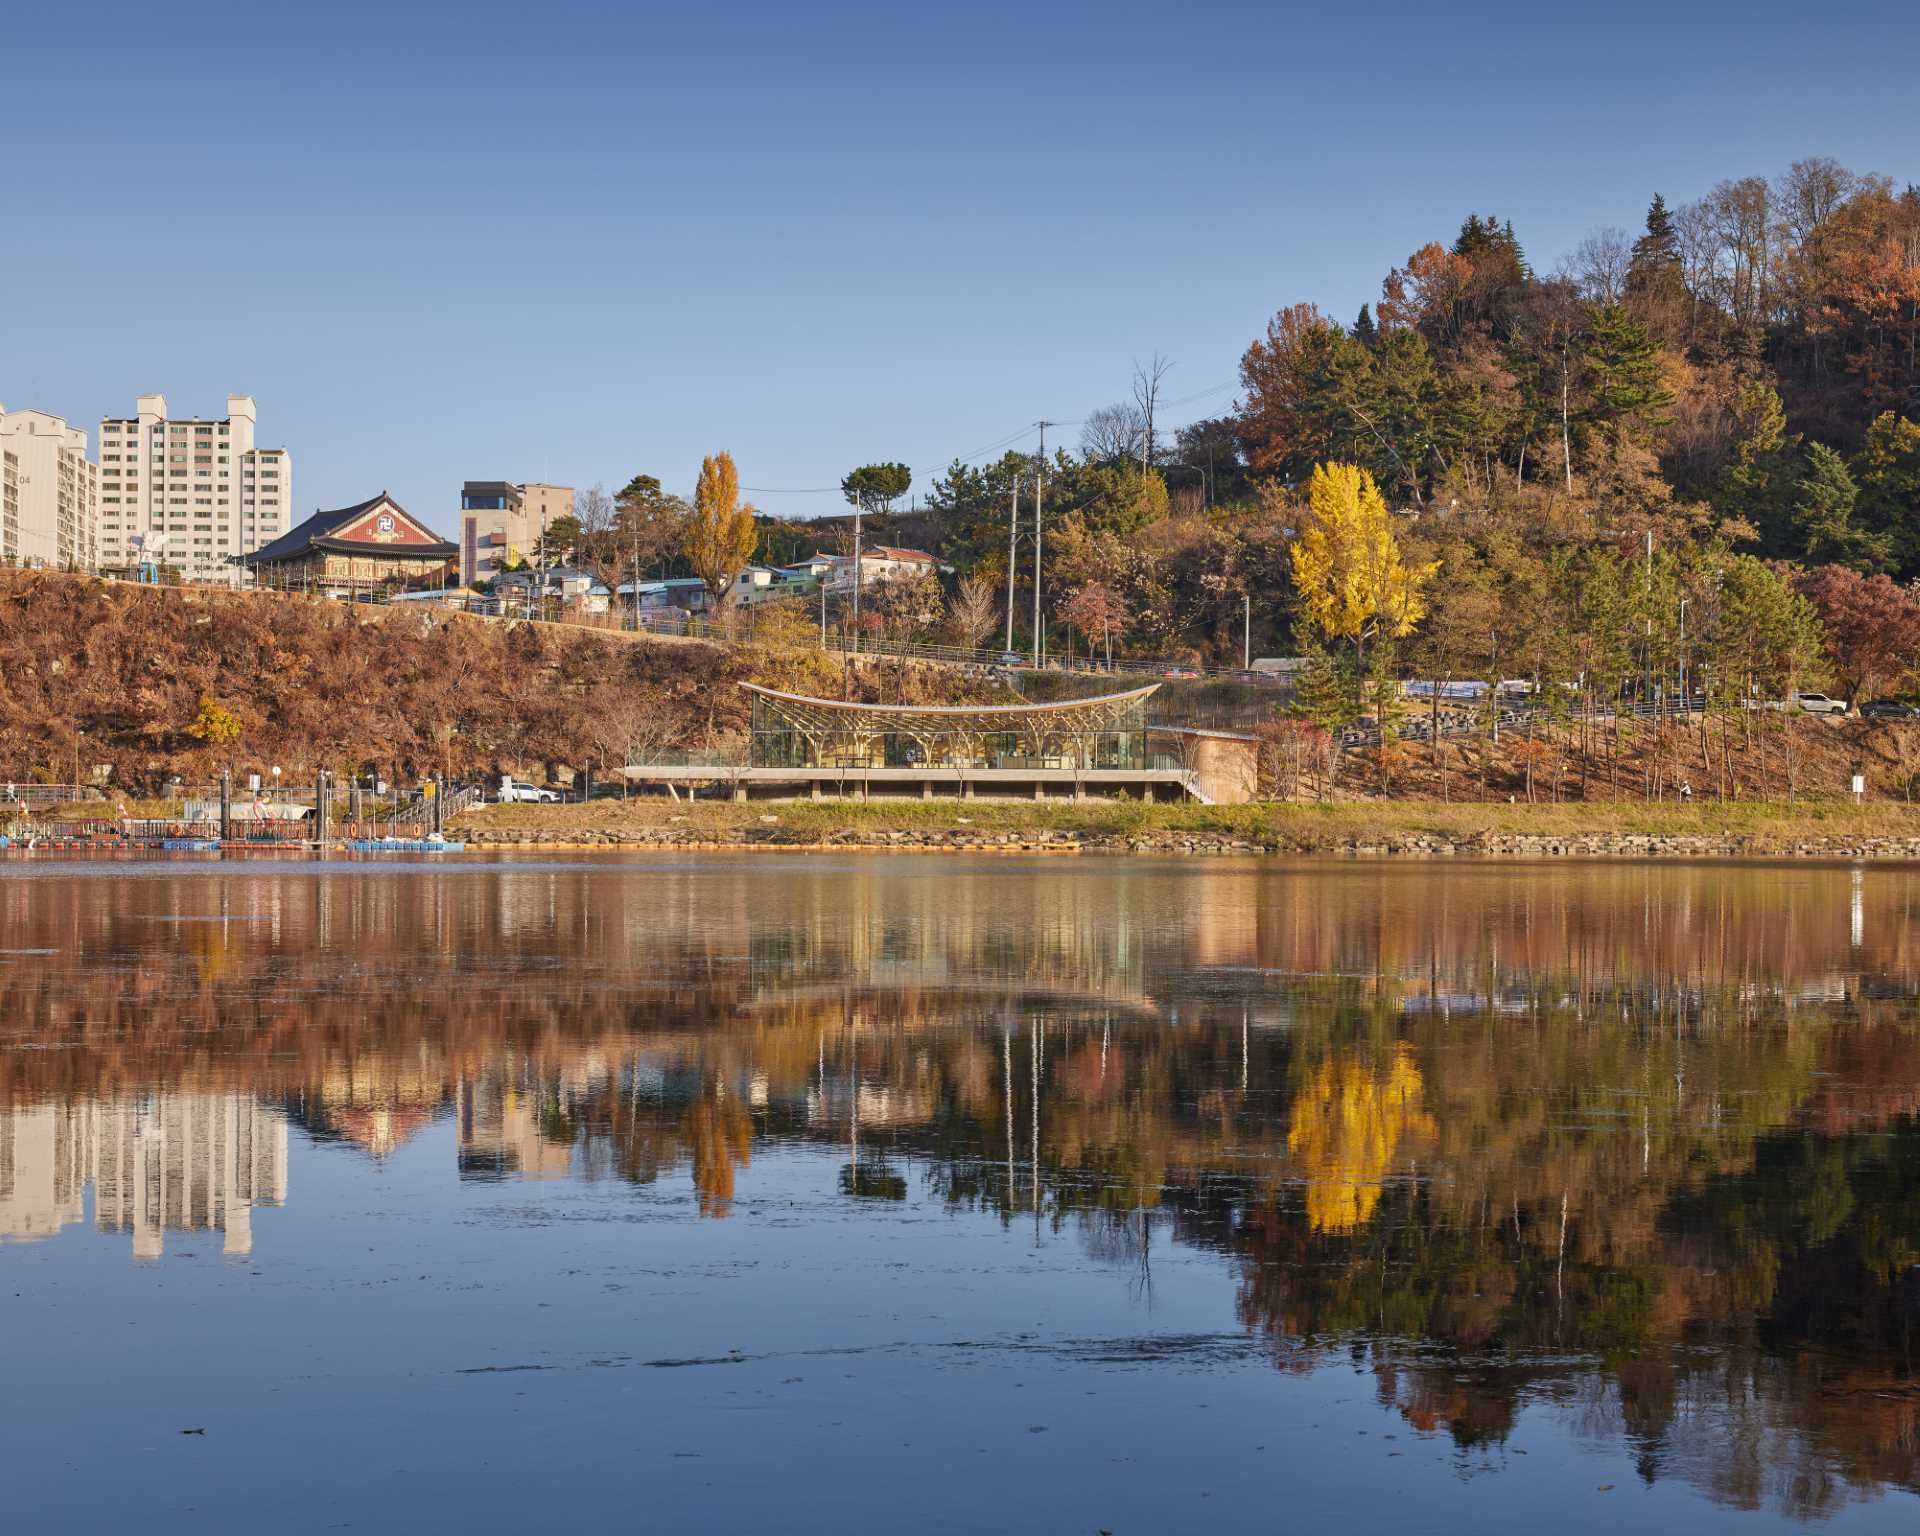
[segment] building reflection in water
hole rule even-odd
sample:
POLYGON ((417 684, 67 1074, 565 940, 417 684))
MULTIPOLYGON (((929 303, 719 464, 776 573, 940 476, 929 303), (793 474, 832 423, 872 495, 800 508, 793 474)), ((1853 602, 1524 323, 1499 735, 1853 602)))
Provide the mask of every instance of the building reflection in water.
POLYGON ((288 1122, 284 1112, 241 1092, 193 1093, 158 1091, 133 1098, 0 1108, 0 1238, 44 1238, 85 1220, 86 1189, 92 1188, 97 1230, 130 1234, 135 1258, 159 1258, 168 1233, 220 1232, 228 1256, 252 1253, 252 1208, 258 1204, 279 1205, 287 1198, 288 1122))

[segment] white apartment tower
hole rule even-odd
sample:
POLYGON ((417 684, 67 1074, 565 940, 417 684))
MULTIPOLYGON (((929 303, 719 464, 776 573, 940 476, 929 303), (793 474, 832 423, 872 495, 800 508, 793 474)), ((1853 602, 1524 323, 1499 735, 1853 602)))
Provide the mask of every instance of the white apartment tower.
POLYGON ((256 406, 251 396, 229 395, 226 418, 171 420, 164 395, 138 395, 136 417, 101 421, 99 564, 108 569, 123 569, 148 561, 177 568, 187 581, 237 585, 245 579, 234 559, 276 538, 291 526, 291 464, 286 449, 255 446, 256 406))
POLYGON ((97 467, 88 457, 87 434, 59 417, 35 409, 9 413, 0 406, 0 562, 40 568, 94 570, 97 559, 97 467))

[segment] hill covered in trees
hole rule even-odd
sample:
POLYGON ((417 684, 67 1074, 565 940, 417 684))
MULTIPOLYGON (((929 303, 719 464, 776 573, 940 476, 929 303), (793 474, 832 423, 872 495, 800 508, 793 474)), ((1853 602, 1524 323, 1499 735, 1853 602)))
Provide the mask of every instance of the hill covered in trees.
MULTIPOLYGON (((924 540, 998 593, 1005 591, 1009 501, 1030 507, 1036 472, 1046 470, 1046 586, 1055 646, 1066 623, 1135 651, 1231 659, 1250 603, 1256 652, 1300 652, 1310 641, 1286 552, 1310 515, 1305 486, 1316 464, 1361 466, 1380 487, 1408 562, 1434 569, 1425 613, 1390 660, 1400 672, 1551 677, 1592 673, 1595 653, 1632 653, 1621 672, 1699 677, 1721 591, 1780 580, 1765 596, 1822 681, 1845 690, 1906 686, 1906 675, 1852 676, 1853 641, 1821 629, 1915 626, 1920 618, 1904 589, 1920 575, 1920 190, 1811 158, 1774 177, 1731 180, 1676 208, 1654 195, 1639 233, 1598 230, 1554 273, 1536 270, 1512 221, 1475 213, 1383 275, 1378 299, 1344 322, 1296 294, 1246 348, 1235 410, 1165 435, 1164 366, 1140 369, 1132 398, 1088 418, 1079 451, 950 466, 918 504, 874 536, 924 540)), ((1031 547, 1016 578, 1016 632, 1028 630, 1031 547)))

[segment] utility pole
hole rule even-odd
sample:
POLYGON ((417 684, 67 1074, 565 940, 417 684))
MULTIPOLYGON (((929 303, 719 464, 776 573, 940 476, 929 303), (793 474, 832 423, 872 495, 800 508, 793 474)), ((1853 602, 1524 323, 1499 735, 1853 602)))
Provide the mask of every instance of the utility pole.
POLYGON ((1244 612, 1243 623, 1243 670, 1251 671, 1250 630, 1250 594, 1243 593, 1244 612))
POLYGON ((1018 504, 1020 478, 1016 472, 1013 480, 1010 499, 1008 586, 1006 610, 1006 626, 1005 651, 1010 654, 1013 646, 1013 618, 1014 614, 1018 504))
POLYGON ((860 608, 862 576, 862 508, 856 500, 854 529, 852 613, 853 629, 853 647, 857 652, 860 642, 860 608))
POLYGON ((1034 625, 1033 656, 1036 668, 1044 663, 1044 635, 1042 625, 1042 514, 1044 479, 1044 437, 1046 428, 1054 423, 1043 420, 1036 423, 1039 430, 1039 450, 1036 474, 1035 501, 1034 625))

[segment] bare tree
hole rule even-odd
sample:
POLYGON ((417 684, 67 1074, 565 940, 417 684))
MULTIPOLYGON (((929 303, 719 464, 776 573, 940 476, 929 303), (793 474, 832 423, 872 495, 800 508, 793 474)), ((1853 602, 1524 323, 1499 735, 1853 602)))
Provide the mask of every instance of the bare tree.
POLYGON ((967 576, 961 580, 947 611, 948 627, 958 644, 976 648, 998 626, 999 614, 994 584, 975 576, 967 576))
POLYGON ((1786 173, 1775 181, 1773 196, 1785 242, 1796 248, 1814 245, 1821 229, 1862 185, 1863 179, 1828 156, 1795 161, 1786 173))
POLYGON ((1771 300, 1776 228, 1771 191, 1765 179, 1757 176, 1718 183, 1704 201, 1707 220, 1717 241, 1719 257, 1716 266, 1724 288, 1722 299, 1735 324, 1742 327, 1760 325, 1768 316, 1771 300))
POLYGON ((1174 364, 1156 352, 1145 367, 1136 362, 1134 371, 1133 400, 1142 418, 1142 429, 1138 450, 1141 468, 1148 468, 1156 461, 1157 451, 1155 418, 1163 380, 1174 364))
POLYGON ((1580 242, 1569 260, 1566 273, 1589 303, 1602 306, 1619 303, 1624 298, 1633 245, 1625 231, 1615 226, 1604 226, 1590 231, 1580 242))
POLYGON ((614 501, 601 483, 575 493, 574 516, 578 529, 578 542, 574 552, 579 561, 610 589, 616 584, 620 563, 616 535, 617 521, 614 501))
POLYGON ((1095 409, 1084 421, 1080 442, 1082 455, 1090 463, 1111 464, 1139 455, 1146 427, 1144 415, 1132 401, 1126 401, 1095 409))

